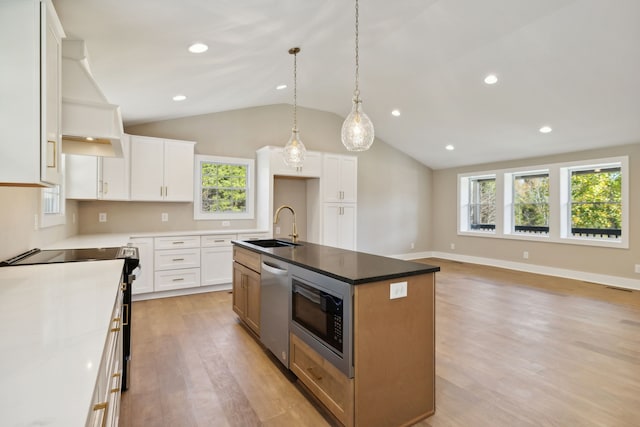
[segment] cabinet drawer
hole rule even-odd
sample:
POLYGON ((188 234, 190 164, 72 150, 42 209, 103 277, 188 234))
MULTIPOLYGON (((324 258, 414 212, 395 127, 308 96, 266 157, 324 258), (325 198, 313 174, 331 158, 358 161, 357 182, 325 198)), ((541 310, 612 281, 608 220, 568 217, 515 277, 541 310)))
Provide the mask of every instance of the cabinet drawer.
POLYGON ((161 271, 155 273, 154 291, 162 291, 187 288, 198 287, 200 286, 200 268, 192 268, 190 269, 185 269, 161 271))
POLYGON ((201 237, 201 246, 204 247, 227 246, 231 246, 231 241, 235 239, 237 235, 233 234, 234 235, 207 235, 201 237))
POLYGON ((238 234, 238 240, 252 240, 269 239, 272 237, 271 234, 267 233, 247 233, 243 234, 238 234))
POLYGON ((168 249, 191 248, 196 248, 200 247, 200 236, 178 236, 176 237, 156 237, 154 240, 155 249, 168 249))
POLYGON ((193 249, 159 250, 156 250, 154 254, 154 263, 156 271, 165 270, 191 268, 195 268, 200 267, 200 248, 195 248, 193 249))
POLYGON ((260 273, 261 256, 259 253, 255 252, 234 245, 233 252, 233 260, 255 271, 256 272, 260 273))
POLYGON ((349 379, 336 368, 323 358, 295 335, 290 333, 290 360, 291 370, 306 387, 346 426, 352 426, 354 414, 353 402, 354 396, 354 384, 353 379, 349 379))

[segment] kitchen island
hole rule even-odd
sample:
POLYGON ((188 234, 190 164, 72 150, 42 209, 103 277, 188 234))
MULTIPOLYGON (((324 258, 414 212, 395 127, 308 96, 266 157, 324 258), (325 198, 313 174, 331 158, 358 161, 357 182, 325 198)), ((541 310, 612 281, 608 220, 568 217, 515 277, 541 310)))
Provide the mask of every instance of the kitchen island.
MULTIPOLYGON (((271 242, 249 241, 234 241, 234 267, 254 271, 258 277, 250 282, 242 278, 242 284, 254 282, 254 292, 259 293, 259 259, 268 256, 293 266, 289 271, 290 295, 298 280, 308 284, 318 284, 318 289, 329 289, 332 282, 343 284, 349 290, 344 302, 344 319, 338 322, 345 327, 345 348, 352 348, 349 370, 336 363, 336 356, 329 351, 319 351, 317 343, 308 338, 314 334, 300 333, 301 327, 295 319, 295 296, 290 297, 289 330, 289 356, 287 366, 307 389, 345 426, 393 426, 410 425, 433 414, 435 409, 435 277, 438 267, 304 242, 295 245, 274 243, 275 247, 268 247, 271 242)), ((260 325, 255 323, 262 308, 255 306, 260 297, 247 295, 243 320, 260 337, 260 325)), ((234 281, 234 311, 236 286, 234 281)), ((338 350, 333 353, 343 356, 338 350)))

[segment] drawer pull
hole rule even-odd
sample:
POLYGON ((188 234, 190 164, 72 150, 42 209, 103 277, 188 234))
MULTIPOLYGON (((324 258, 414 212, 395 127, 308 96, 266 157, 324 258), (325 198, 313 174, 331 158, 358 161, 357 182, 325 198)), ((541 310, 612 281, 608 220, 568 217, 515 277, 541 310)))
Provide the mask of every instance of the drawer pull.
POLYGON ((182 241, 176 241, 172 242, 172 244, 183 244, 186 242, 182 241))
POLYGON ((226 241, 223 239, 217 239, 213 241, 215 242, 213 243, 222 243, 226 241))
POLYGON ((113 379, 116 379, 116 386, 109 391, 112 393, 116 393, 120 391, 121 387, 118 380, 122 379, 121 378, 121 373, 114 373, 112 376, 113 379))
POLYGON ((115 322, 116 326, 112 328, 111 327, 111 332, 116 332, 120 331, 120 327, 119 322, 120 324, 121 318, 119 317, 117 317, 113 319, 112 322, 115 322))
POLYGON ((171 280, 174 282, 181 281, 183 281, 186 279, 182 278, 175 278, 171 280))
POLYGON ((173 262, 182 261, 184 261, 184 258, 176 258, 172 259, 173 262))
POLYGON ((306 369, 312 377, 317 381, 321 381, 322 380, 322 376, 317 375, 313 370, 312 366, 306 369))
POLYGON ((126 315, 122 316, 126 319, 123 323, 123 326, 125 326, 129 325, 129 304, 123 304, 122 306, 124 314, 126 315))
POLYGON ((103 411, 102 418, 102 422, 99 424, 103 427, 107 426, 106 425, 107 411, 108 406, 108 402, 107 401, 99 403, 98 403, 93 406, 93 411, 98 411, 102 410, 103 411))

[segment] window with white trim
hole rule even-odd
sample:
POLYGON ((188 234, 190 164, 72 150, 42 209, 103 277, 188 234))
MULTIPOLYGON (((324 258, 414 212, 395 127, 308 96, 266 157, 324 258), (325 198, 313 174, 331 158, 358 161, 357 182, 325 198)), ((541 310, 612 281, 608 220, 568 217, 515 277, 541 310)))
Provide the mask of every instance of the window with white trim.
MULTIPOLYGON (((51 226, 62 225, 66 223, 64 185, 61 184, 50 187, 43 188, 40 193, 40 228, 53 227, 51 226)), ((65 156, 61 156, 61 171, 64 177, 65 163, 65 156)))
POLYGON ((254 180, 253 176, 254 160, 250 159, 200 155, 195 155, 195 174, 194 219, 198 220, 213 219, 252 219, 254 215, 254 180))
POLYGON ((465 230, 466 231, 489 233, 495 232, 496 222, 496 180, 495 176, 489 175, 487 176, 475 176, 465 177, 463 185, 464 190, 460 190, 464 193, 461 215, 465 230))
POLYGON ((458 175, 458 235, 483 235, 487 237, 529 240, 538 240, 542 238, 550 242, 620 248, 628 248, 629 200, 628 156, 532 166, 525 169, 508 169, 462 174, 458 175), (491 222, 487 216, 479 215, 483 210, 483 191, 479 190, 486 179, 493 180, 495 190, 494 229, 489 232, 479 224, 491 222))

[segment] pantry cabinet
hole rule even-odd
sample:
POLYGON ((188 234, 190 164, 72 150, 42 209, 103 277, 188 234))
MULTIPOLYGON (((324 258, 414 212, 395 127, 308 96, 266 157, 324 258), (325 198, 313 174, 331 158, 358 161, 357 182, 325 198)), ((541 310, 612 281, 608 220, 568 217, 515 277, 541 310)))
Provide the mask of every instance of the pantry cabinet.
POLYGON ((323 245, 330 246, 351 250, 356 250, 356 223, 357 213, 355 204, 325 203, 323 211, 323 245))
POLYGON ((140 201, 160 201, 193 202, 194 160, 194 150, 195 142, 165 139, 131 135, 131 200, 140 201))
POLYGON ((48 186, 62 183, 61 140, 61 40, 65 35, 51 0, 8 0, 0 2, 0 48, 2 55, 0 70, 0 92, 4 101, 0 104, 0 154, 0 185, 48 186))
POLYGON ((357 157, 348 155, 329 154, 325 153, 323 156, 323 171, 322 175, 323 197, 323 202, 332 202, 353 203, 357 202, 357 157))

